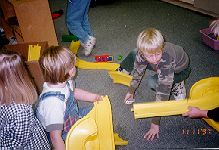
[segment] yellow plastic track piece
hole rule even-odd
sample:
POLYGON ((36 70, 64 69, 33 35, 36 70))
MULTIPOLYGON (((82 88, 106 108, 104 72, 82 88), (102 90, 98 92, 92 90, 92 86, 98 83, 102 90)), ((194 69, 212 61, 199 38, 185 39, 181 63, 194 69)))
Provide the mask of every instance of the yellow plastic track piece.
POLYGON ((131 86, 130 85, 132 79, 132 76, 126 74, 118 71, 109 71, 108 73, 111 78, 113 79, 113 83, 119 83, 127 86, 131 86))
POLYGON ((116 63, 99 62, 98 63, 96 62, 89 62, 82 60, 78 58, 77 58, 76 62, 76 66, 81 69, 96 69, 111 70, 117 70, 115 69, 119 68, 120 64, 116 63))
MULTIPOLYGON (((99 62, 98 63, 96 62, 90 62, 83 60, 82 60, 77 57, 76 60, 76 66, 81 69, 96 69, 111 70, 117 70, 115 69, 119 68, 120 64, 116 63, 99 62)), ((80 46, 80 41, 72 41, 69 48, 72 52, 73 51, 74 54, 78 54, 77 53, 80 46)))
POLYGON ((120 136, 116 133, 114 133, 115 146, 116 145, 120 145, 120 146, 124 145, 128 145, 128 141, 126 141, 119 137, 120 136))
MULTIPOLYGON (((195 83, 192 87, 190 91, 190 95, 189 99, 186 99, 178 101, 171 101, 151 102, 145 103, 133 104, 134 117, 137 118, 142 118, 158 116, 162 116, 177 115, 182 114, 188 111, 188 106, 198 107, 203 110, 208 110, 213 109, 217 107, 219 107, 219 77, 210 77, 212 78, 203 79, 195 83)), ((214 121, 210 119, 204 119, 208 124, 214 128, 219 132, 219 123, 214 121)))
POLYGON ((66 150, 115 150, 115 146, 116 144, 123 145, 127 145, 128 143, 129 142, 125 141, 118 137, 118 135, 113 133, 112 115, 110 102, 107 96, 103 97, 102 96, 103 101, 99 101, 94 103, 94 106, 92 110, 84 117, 83 118, 78 120, 70 130, 67 136, 66 141, 66 150))
POLYGON ((80 41, 72 41, 69 48, 72 52, 73 51, 74 54, 77 54, 78 50, 80 46, 80 41))
POLYGON ((41 46, 37 45, 29 45, 28 50, 28 61, 31 61, 38 60, 40 56, 41 46))

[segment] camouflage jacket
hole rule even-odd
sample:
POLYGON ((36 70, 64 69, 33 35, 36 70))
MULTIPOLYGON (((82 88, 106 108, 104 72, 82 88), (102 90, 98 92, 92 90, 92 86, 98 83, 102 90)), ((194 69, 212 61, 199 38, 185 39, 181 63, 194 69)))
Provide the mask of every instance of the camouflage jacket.
MULTIPOLYGON (((164 50, 161 59, 157 65, 150 64, 153 69, 153 71, 157 73, 158 77, 158 79, 156 87, 156 101, 165 100, 169 100, 169 98, 174 79, 174 73, 178 73, 187 68, 189 63, 189 59, 188 55, 184 52, 183 48, 177 45, 175 45, 171 43, 165 42, 164 46, 164 50)), ((138 49, 136 56, 136 58, 134 64, 134 69, 132 73, 133 77, 129 90, 130 91, 128 92, 133 94, 139 85, 149 63, 144 57, 138 49)))

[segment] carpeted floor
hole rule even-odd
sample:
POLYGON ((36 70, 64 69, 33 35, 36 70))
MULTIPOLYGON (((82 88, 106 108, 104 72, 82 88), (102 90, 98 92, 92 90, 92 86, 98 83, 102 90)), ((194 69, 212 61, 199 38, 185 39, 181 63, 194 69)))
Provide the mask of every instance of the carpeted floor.
MULTIPOLYGON (((136 40, 139 33, 145 28, 150 27, 154 27, 160 30, 168 41, 182 46, 188 54, 191 60, 192 73, 186 83, 189 94, 189 90, 193 84, 201 79, 219 75, 219 52, 215 51, 203 44, 200 38, 199 30, 207 27, 212 17, 195 12, 189 10, 156 0, 118 0, 113 3, 105 5, 99 5, 90 9, 89 16, 90 22, 94 33, 97 40, 97 44, 92 56, 88 57, 83 56, 81 51, 79 51, 79 58, 89 61, 95 61, 94 54, 109 54, 113 56, 116 62, 120 63, 121 61, 117 59, 119 55, 126 56, 132 49, 136 47, 136 40)), ((150 123, 150 118, 146 119, 141 119, 135 120, 132 112, 130 111, 131 107, 124 104, 123 100, 128 88, 125 85, 113 84, 106 70, 78 70, 78 74, 76 81, 78 87, 94 92, 109 96, 112 106, 114 130, 123 138, 129 141, 128 146, 119 146, 115 148, 118 150, 134 150, 155 149, 208 148, 214 148, 219 147, 219 134, 202 120, 185 118, 180 116, 175 116, 163 117, 161 121, 160 134, 160 138, 153 141, 147 141, 143 139, 144 133, 149 129, 150 123)), ((146 74, 141 84, 136 93, 136 98, 137 102, 145 102, 154 100, 155 94, 146 87, 145 83, 147 74, 146 74)), ((65 13, 61 17, 54 20, 57 35, 60 45, 69 47, 70 42, 61 42, 61 36, 68 33, 65 23, 65 13)), ((55 11, 61 9, 66 10, 66 0, 50 0, 51 11, 55 11)))

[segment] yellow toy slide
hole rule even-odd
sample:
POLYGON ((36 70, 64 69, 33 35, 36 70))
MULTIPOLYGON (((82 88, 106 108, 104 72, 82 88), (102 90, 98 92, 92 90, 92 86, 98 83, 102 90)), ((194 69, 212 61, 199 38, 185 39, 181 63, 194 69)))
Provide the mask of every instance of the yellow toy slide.
POLYGON ((118 71, 109 71, 108 73, 111 78, 113 79, 113 83, 117 83, 122 84, 127 86, 131 86, 130 85, 132 79, 132 76, 126 74, 118 71))
POLYGON ((107 96, 105 96, 102 101, 95 102, 94 105, 93 109, 84 117, 76 122, 69 132, 66 139, 66 150, 115 150, 115 145, 127 145, 129 141, 125 141, 120 138, 119 138, 118 134, 113 133, 112 115, 110 102, 107 96))
POLYGON ((76 62, 76 66, 81 69, 97 69, 112 70, 117 70, 115 69, 119 68, 120 64, 116 63, 99 62, 98 63, 96 62, 89 62, 82 60, 78 58, 77 58, 76 62))
MULTIPOLYGON (((145 103, 133 104, 134 117, 137 118, 143 118, 157 116, 162 116, 177 115, 182 114, 188 111, 188 106, 198 107, 203 110, 208 110, 213 109, 217 107, 219 107, 219 77, 213 77, 209 78, 203 79, 195 83, 192 87, 190 91, 190 97, 187 99, 182 100, 178 101, 171 101, 151 102, 145 103)), ((211 119, 204 119, 208 124, 214 128, 219 132, 219 122, 216 122, 211 119)))
POLYGON ((75 54, 77 54, 78 50, 80 46, 80 41, 72 41, 70 44, 70 45, 69 49, 75 54))
MULTIPOLYGON (((99 63, 95 62, 90 62, 83 60, 82 60, 77 57, 76 64, 77 67, 81 69, 96 69, 111 70, 117 70, 115 69, 119 68, 120 64, 116 63, 98 62, 99 63)), ((80 46, 80 42, 78 41, 72 41, 69 48, 72 52, 73 51, 74 54, 77 54, 78 50, 80 46)))

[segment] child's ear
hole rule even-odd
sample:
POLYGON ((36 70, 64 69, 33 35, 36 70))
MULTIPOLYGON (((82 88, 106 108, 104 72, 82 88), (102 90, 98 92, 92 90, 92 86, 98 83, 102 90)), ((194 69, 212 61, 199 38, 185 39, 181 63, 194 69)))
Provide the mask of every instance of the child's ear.
POLYGON ((76 73, 76 68, 74 67, 71 69, 70 69, 68 73, 69 77, 74 77, 76 73))

